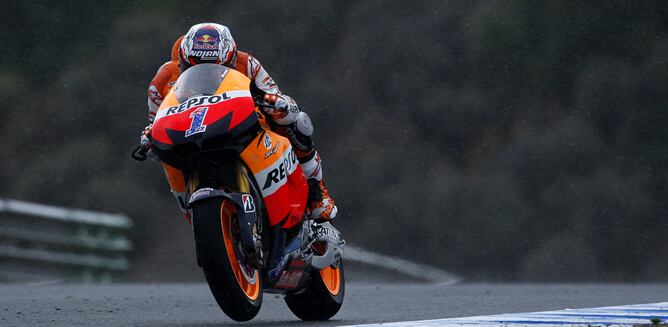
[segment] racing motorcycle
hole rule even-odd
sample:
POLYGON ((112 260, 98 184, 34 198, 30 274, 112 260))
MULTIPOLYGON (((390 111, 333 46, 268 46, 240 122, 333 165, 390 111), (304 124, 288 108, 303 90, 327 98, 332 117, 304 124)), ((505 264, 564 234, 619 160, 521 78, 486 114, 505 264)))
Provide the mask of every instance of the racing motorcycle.
POLYGON ((139 146, 132 154, 133 158, 143 161, 152 154, 161 161, 185 172, 187 177, 189 207, 192 211, 192 220, 198 265, 202 268, 210 289, 220 308, 235 321, 249 321, 260 311, 264 292, 282 294, 289 309, 302 320, 327 320, 337 313, 344 299, 345 285, 342 255, 345 242, 338 231, 329 223, 316 223, 306 210, 308 189, 307 182, 288 139, 272 131, 269 120, 259 107, 268 105, 255 102, 250 93, 250 81, 245 75, 220 65, 200 64, 190 68, 182 74, 159 108, 152 127, 150 152, 139 146))

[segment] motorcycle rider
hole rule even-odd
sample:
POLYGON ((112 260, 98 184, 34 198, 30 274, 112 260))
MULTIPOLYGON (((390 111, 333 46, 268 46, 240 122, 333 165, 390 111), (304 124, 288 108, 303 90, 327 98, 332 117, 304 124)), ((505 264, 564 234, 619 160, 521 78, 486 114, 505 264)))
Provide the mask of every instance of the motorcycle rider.
MULTIPOLYGON (((307 114, 301 111, 294 100, 280 91, 277 85, 257 59, 247 53, 238 50, 229 30, 226 26, 214 23, 201 23, 192 26, 186 34, 177 39, 172 48, 171 60, 162 65, 151 82, 148 89, 149 120, 152 124, 159 106, 182 72, 194 65, 202 63, 215 63, 234 69, 246 75, 251 81, 250 89, 253 98, 274 106, 274 109, 262 107, 263 112, 273 121, 272 129, 289 139, 307 179, 309 188, 308 207, 313 218, 319 221, 328 221, 336 216, 337 208, 323 181, 321 159, 312 141, 313 126, 307 114)), ((167 164, 162 163, 172 192, 177 199, 186 219, 190 222, 190 216, 185 198, 186 184, 183 172, 167 164)), ((149 139, 152 125, 148 125, 141 137, 142 146, 146 149, 150 149, 149 139)))

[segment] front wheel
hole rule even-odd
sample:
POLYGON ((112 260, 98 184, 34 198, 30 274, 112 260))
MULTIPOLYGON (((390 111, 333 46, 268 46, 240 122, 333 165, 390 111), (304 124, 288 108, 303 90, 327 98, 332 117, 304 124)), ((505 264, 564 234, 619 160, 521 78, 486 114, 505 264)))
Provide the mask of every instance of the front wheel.
POLYGON ((285 296, 285 301, 291 311, 299 318, 306 321, 319 321, 328 320, 338 312, 343 302, 345 290, 345 283, 343 262, 341 260, 337 268, 328 267, 319 271, 315 269, 311 274, 311 281, 306 290, 297 294, 289 294, 285 296))
POLYGON ((262 302, 262 282, 259 271, 245 261, 239 250, 240 237, 238 227, 236 206, 229 199, 211 198, 193 204, 193 227, 195 238, 198 263, 202 268, 211 291, 220 308, 231 318, 237 321, 247 321, 256 316, 260 309, 262 302))

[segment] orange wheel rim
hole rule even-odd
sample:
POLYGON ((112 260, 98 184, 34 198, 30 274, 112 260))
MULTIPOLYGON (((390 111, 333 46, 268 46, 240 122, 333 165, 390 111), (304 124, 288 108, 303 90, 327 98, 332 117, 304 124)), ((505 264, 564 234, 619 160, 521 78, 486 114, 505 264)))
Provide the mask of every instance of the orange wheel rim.
POLYGON ((320 270, 320 275, 323 282, 325 286, 332 295, 338 295, 340 291, 341 285, 341 280, 340 275, 341 273, 339 268, 326 267, 326 268, 320 270))
POLYGON ((261 289, 259 281, 259 273, 257 269, 253 269, 250 273, 245 271, 237 259, 234 248, 231 227, 232 215, 236 213, 236 208, 229 200, 224 200, 221 206, 221 226, 225 242, 225 245, 230 264, 238 284, 248 299, 252 301, 256 300, 260 293, 261 289))

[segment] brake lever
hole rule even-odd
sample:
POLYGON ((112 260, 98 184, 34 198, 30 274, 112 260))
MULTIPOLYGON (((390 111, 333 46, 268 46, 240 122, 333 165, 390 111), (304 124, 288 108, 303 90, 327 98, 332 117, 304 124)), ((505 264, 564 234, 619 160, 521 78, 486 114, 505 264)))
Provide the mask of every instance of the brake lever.
POLYGON ((277 106, 264 103, 260 102, 255 102, 255 105, 259 107, 275 109, 279 109, 278 108, 277 106))
POLYGON ((131 156, 132 158, 138 161, 145 161, 147 158, 147 150, 140 146, 138 146, 132 151, 131 156))

